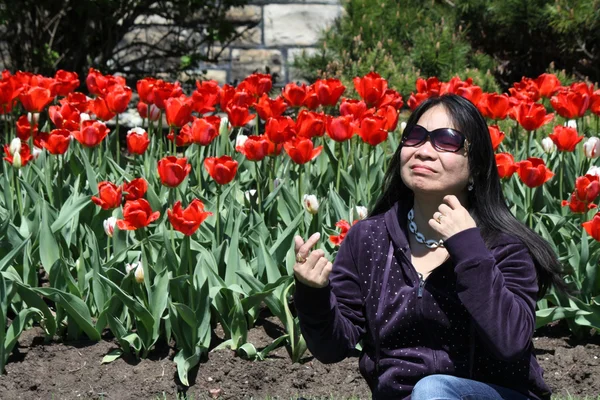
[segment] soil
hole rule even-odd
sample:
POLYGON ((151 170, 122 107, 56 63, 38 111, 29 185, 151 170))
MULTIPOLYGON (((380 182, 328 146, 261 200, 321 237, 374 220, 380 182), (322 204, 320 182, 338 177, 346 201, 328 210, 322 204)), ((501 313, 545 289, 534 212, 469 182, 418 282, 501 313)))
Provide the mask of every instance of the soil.
MULTIPOLYGON (((186 394, 188 399, 264 399, 268 398, 295 399, 302 398, 370 399, 370 392, 358 370, 358 360, 355 356, 336 364, 324 365, 307 354, 302 364, 292 364, 285 348, 281 347, 271 353, 267 360, 256 362, 244 360, 230 350, 211 352, 190 377, 191 386, 187 388, 179 383, 173 358, 175 351, 172 347, 164 345, 158 347, 148 359, 136 360, 131 357, 123 357, 109 364, 101 364, 102 358, 110 351, 118 347, 114 339, 108 338, 100 342, 80 341, 45 343, 41 329, 33 328, 23 333, 10 359, 4 375, 0 376, 0 399, 151 399, 155 400, 176 399, 178 394, 186 394)), ((534 339, 537 357, 545 372, 545 379, 555 393, 564 397, 571 395, 596 397, 600 392, 600 337, 594 336, 581 340, 572 338, 562 324, 538 330, 534 339)), ((282 327, 272 316, 259 320, 257 326, 250 330, 248 340, 258 349, 265 347, 281 334, 282 327)))

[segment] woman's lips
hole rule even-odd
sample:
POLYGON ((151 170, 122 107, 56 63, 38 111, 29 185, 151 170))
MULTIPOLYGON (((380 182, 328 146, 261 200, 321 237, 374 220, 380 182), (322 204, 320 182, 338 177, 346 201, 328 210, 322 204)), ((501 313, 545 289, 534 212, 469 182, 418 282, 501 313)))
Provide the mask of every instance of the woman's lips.
POLYGON ((423 165, 413 165, 412 167, 411 165, 411 170, 417 172, 427 172, 431 173, 435 172, 433 169, 427 166, 423 165))

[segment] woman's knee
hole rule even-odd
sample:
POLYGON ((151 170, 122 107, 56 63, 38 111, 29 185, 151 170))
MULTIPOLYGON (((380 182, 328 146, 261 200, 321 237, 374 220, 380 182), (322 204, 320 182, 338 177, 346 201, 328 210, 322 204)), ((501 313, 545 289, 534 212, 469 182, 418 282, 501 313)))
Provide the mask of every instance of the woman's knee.
POLYGON ((448 375, 437 374, 439 375, 430 375, 419 380, 413 389, 411 396, 411 400, 453 399, 460 399, 460 393, 456 392, 455 386, 458 381, 458 378, 448 375))

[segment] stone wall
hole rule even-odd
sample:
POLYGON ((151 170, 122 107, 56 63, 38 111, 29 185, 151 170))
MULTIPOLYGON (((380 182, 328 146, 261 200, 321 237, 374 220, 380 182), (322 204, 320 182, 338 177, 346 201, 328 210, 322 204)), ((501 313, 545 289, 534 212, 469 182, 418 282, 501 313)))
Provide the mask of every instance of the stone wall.
POLYGON ((255 27, 245 30, 242 36, 225 48, 216 48, 215 51, 221 51, 221 63, 201 65, 200 70, 205 71, 208 79, 214 79, 221 83, 236 83, 254 72, 273 74, 276 86, 282 86, 287 82, 301 80, 299 73, 289 66, 294 58, 304 51, 313 52, 321 30, 327 27, 341 14, 343 9, 339 0, 298 0, 260 1, 254 0, 248 6, 232 9, 228 15, 232 21, 257 23, 255 27))

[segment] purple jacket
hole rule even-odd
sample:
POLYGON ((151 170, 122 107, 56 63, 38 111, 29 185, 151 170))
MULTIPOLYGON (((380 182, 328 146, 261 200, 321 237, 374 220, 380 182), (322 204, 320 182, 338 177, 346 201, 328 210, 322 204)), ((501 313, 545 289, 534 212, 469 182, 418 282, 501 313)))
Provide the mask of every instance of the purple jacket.
POLYGON ((346 358, 362 338, 364 344, 359 363, 360 371, 371 389, 374 399, 409 398, 413 387, 421 378, 435 373, 447 374, 499 385, 518 391, 534 399, 549 399, 551 391, 542 379, 543 372, 533 354, 532 336, 535 328, 535 306, 538 287, 535 268, 528 250, 522 242, 512 236, 501 234, 488 249, 481 236, 479 228, 468 229, 449 238, 444 244, 451 257, 423 280, 412 265, 406 229, 408 212, 397 203, 389 211, 358 222, 348 232, 335 259, 329 285, 324 288, 311 288, 297 281, 294 299, 302 333, 312 354, 323 363, 334 363, 346 358))

